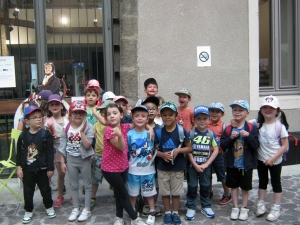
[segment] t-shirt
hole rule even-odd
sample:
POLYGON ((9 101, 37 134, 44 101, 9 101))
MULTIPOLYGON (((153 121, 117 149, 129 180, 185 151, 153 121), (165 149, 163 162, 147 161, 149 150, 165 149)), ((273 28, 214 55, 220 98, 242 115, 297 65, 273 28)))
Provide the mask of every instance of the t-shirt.
POLYGON ((127 135, 128 141, 129 163, 129 169, 128 173, 136 175, 145 175, 154 174, 155 172, 155 166, 154 159, 155 161, 154 141, 150 141, 150 136, 147 132, 149 131, 147 130, 146 130, 142 132, 138 132, 133 129, 128 131, 127 135))
MULTIPOLYGON (((158 129, 155 133, 155 143, 159 143, 160 144, 159 151, 164 152, 172 151, 173 149, 178 148, 180 142, 178 128, 176 125, 176 128, 171 132, 166 131, 165 127, 158 129), (157 134, 161 129, 161 140, 158 139, 157 134)), ((157 157, 157 169, 165 171, 178 171, 185 170, 186 166, 184 154, 178 154, 174 162, 173 166, 171 162, 165 162, 163 158, 159 157, 157 157)), ((189 136, 185 129, 183 129, 185 138, 181 147, 184 147, 184 143, 189 141, 189 136)))
POLYGON ((104 150, 102 156, 102 163, 101 168, 103 171, 110 172, 123 172, 129 167, 128 156, 128 149, 127 132, 128 132, 130 128, 130 124, 121 124, 121 130, 125 143, 125 149, 122 151, 118 149, 110 143, 109 139, 116 137, 116 135, 112 133, 112 127, 108 126, 106 128, 104 132, 104 150))
POLYGON ((81 156, 81 152, 80 152, 82 137, 81 139, 80 130, 82 129, 83 123, 79 127, 75 129, 70 125, 67 135, 67 139, 66 152, 71 155, 74 156, 81 156))
POLYGON ((95 134, 96 132, 95 137, 96 141, 95 145, 95 149, 94 149, 97 156, 102 156, 103 152, 104 142, 103 140, 104 136, 104 132, 106 127, 107 126, 98 121, 94 126, 95 134))
POLYGON ((163 122, 161 117, 157 118, 156 116, 154 119, 154 122, 159 125, 163 125, 163 122))
POLYGON ((38 167, 38 163, 37 159, 38 159, 40 154, 43 149, 42 130, 41 128, 37 133, 33 134, 29 132, 28 131, 26 137, 28 145, 27 150, 27 160, 26 162, 28 171, 36 171, 38 167))
POLYGON ((92 109, 87 109, 87 113, 86 120, 89 122, 93 125, 95 125, 95 124, 98 120, 97 119, 93 114, 93 113, 92 109))
MULTIPOLYGON (((275 127, 275 123, 271 124, 266 124, 264 123, 260 129, 259 132, 259 139, 260 145, 258 149, 257 156, 258 160, 263 161, 264 161, 273 156, 276 154, 281 146, 279 143, 279 141, 278 137, 276 137, 275 127)), ((283 138, 288 137, 288 133, 284 125, 281 126, 281 131, 280 138, 283 138)), ((273 163, 276 165, 282 162, 282 156, 281 156, 273 163)))
MULTIPOLYGON (((234 166, 235 168, 244 169, 244 137, 240 136, 235 140, 233 147, 234 145, 234 166)), ((241 130, 244 130, 244 126, 240 128, 233 127, 232 130, 232 132, 235 131, 239 133, 240 133, 241 130)))
POLYGON ((189 107, 186 109, 184 109, 184 110, 179 107, 178 108, 178 114, 176 122, 182 126, 185 130, 189 132, 192 128, 192 123, 194 123, 194 111, 193 109, 189 107))
MULTIPOLYGON (((207 125, 207 128, 211 130, 217 135, 218 139, 219 140, 220 140, 223 133, 226 128, 226 126, 224 122, 220 120, 218 122, 213 124, 210 120, 208 127, 207 125)), ((221 153, 224 151, 219 147, 221 146, 218 146, 219 150, 219 153, 221 153)))
POLYGON ((204 163, 209 159, 211 152, 211 147, 219 146, 218 145, 219 141, 218 138, 214 132, 211 133, 213 134, 212 138, 208 129, 204 132, 200 132, 196 127, 193 140, 191 140, 192 144, 192 154, 195 162, 199 165, 200 165, 204 163))

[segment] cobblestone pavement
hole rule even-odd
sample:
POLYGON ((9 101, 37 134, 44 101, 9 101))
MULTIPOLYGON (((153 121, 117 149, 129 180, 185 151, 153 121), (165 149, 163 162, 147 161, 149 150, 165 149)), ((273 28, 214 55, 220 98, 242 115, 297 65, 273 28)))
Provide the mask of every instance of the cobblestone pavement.
MULTIPOLYGON (((258 225, 269 224, 300 225, 300 174, 296 175, 282 177, 283 193, 281 208, 281 215, 278 221, 272 223, 267 221, 266 220, 267 213, 263 216, 258 218, 255 216, 258 180, 253 180, 253 189, 250 193, 249 202, 248 206, 250 210, 248 219, 246 222, 240 221, 231 221, 229 218, 232 206, 232 202, 224 206, 218 205, 218 200, 222 194, 222 189, 221 184, 214 184, 213 186, 214 196, 212 202, 212 207, 216 215, 217 216, 213 219, 206 218, 203 214, 200 213, 200 199, 198 202, 197 213, 193 221, 186 221, 184 217, 186 210, 185 206, 186 196, 182 194, 179 213, 183 224, 185 225, 224 224, 260 224, 258 225)), ((57 217, 53 219, 48 219, 40 195, 37 190, 35 198, 34 197, 35 206, 33 218, 31 224, 100 224, 112 224, 115 216, 115 209, 114 200, 112 196, 112 191, 108 190, 103 191, 99 187, 96 206, 92 212, 92 216, 86 223, 78 222, 71 223, 67 220, 72 208, 69 198, 69 194, 65 195, 67 199, 61 208, 56 208, 57 217)), ((1 199, 6 198, 1 193, 0 202, 0 224, 10 225, 21 224, 21 219, 24 214, 23 203, 9 203, 1 201, 1 199)), ((269 212, 272 204, 273 195, 269 186, 265 201, 269 212)), ((162 217, 156 217, 156 224, 159 225, 163 224, 162 217)), ((130 220, 126 212, 124 218, 127 225, 130 225, 130 220)), ((161 199, 160 197, 158 203, 163 211, 161 199)), ((53 192, 53 199, 56 199, 57 192, 53 192)), ((83 205, 83 197, 81 194, 81 202, 83 205)), ((142 217, 145 222, 147 217, 142 217)), ((107 183, 105 184, 101 184, 107 187, 107 183)), ((13 195, 12 198, 16 199, 13 195)), ((239 199, 241 200, 241 195, 239 199)))

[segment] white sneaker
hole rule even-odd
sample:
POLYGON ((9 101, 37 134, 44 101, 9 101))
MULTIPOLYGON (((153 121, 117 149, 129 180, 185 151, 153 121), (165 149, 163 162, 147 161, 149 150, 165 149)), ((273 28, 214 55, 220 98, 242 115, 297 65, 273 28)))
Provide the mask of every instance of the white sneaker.
POLYGON ((232 208, 232 211, 230 217, 231 220, 237 220, 239 216, 239 212, 240 212, 239 208, 232 208))
POLYGON ((114 220, 114 225, 124 225, 124 220, 122 218, 116 217, 114 220))
POLYGON ((244 221, 248 219, 249 213, 249 209, 245 208, 242 207, 240 211, 239 220, 240 220, 244 221))
POLYGON ((146 222, 147 225, 155 225, 155 216, 154 216, 150 214, 148 217, 147 221, 146 222))
POLYGON ((25 213, 22 219, 22 223, 25 224, 30 223, 32 218, 33 214, 32 212, 26 212, 25 210, 25 213))
POLYGON ((143 222, 140 217, 136 217, 138 218, 134 220, 131 220, 131 225, 145 225, 147 224, 143 222))
POLYGON ((51 181, 50 184, 51 190, 53 191, 57 191, 58 189, 57 185, 51 181))
POLYGON ((193 220, 196 213, 195 210, 191 209, 188 208, 186 213, 185 218, 187 220, 193 220))
POLYGON ((265 206, 264 201, 260 201, 262 200, 258 201, 257 206, 256 215, 257 217, 261 216, 265 214, 267 210, 265 206))
POLYGON ((49 219, 55 218, 56 216, 56 214, 53 207, 46 209, 46 212, 49 219))
POLYGON ((278 208, 274 206, 273 206, 270 213, 268 215, 266 219, 269 221, 273 221, 277 220, 280 215, 280 207, 278 208))
POLYGON ((91 211, 84 208, 81 213, 79 217, 78 218, 78 222, 83 222, 87 220, 91 217, 91 211))
POLYGON ((80 213, 80 212, 79 208, 74 208, 71 213, 71 214, 68 219, 69 222, 74 222, 78 217, 80 213))

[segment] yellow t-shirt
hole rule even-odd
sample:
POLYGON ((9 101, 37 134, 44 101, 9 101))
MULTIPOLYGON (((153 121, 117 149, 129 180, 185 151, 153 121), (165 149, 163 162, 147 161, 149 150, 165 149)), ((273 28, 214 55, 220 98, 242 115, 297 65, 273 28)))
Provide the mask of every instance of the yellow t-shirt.
POLYGON ((107 126, 98 121, 94 126, 95 136, 96 142, 95 147, 94 151, 95 149, 95 154, 98 156, 102 156, 104 146, 103 142, 104 143, 103 139, 104 137, 104 131, 106 127, 107 126))

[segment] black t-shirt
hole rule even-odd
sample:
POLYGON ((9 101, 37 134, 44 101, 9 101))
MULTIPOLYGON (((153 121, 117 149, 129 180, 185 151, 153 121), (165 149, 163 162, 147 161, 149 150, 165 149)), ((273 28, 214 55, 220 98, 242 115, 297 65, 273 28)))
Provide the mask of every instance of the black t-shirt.
POLYGON ((27 170, 32 171, 36 171, 38 166, 38 160, 37 160, 40 154, 43 149, 43 142, 42 133, 42 129, 37 132, 38 133, 32 134, 29 132, 27 132, 26 137, 26 141, 27 139, 28 146, 24 146, 27 151, 27 159, 26 163, 27 165, 27 170))

